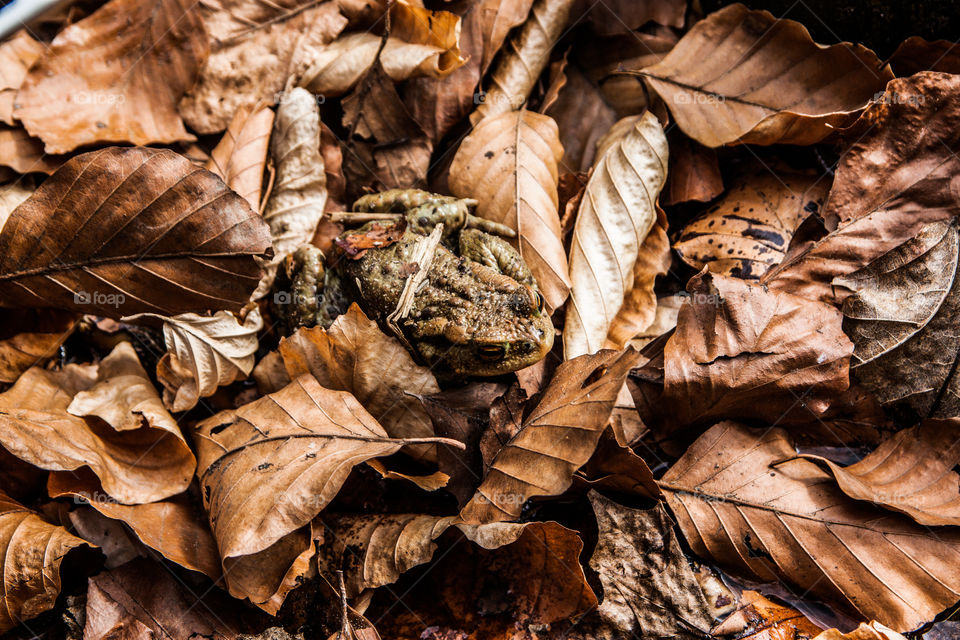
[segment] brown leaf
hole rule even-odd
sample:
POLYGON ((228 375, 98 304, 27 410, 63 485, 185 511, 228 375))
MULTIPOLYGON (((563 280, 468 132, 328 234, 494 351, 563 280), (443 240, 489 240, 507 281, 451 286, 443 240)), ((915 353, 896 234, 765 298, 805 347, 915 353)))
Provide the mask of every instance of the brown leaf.
POLYGON ((63 164, 63 156, 51 156, 45 153, 42 141, 29 135, 24 129, 19 127, 13 128, 0 124, 0 166, 10 167, 18 173, 24 174, 35 172, 51 174, 63 164))
POLYGON ((486 118, 518 109, 523 105, 548 61, 551 51, 566 27, 573 0, 536 0, 524 24, 509 41, 489 77, 487 90, 482 95, 481 101, 470 116, 470 121, 475 127, 486 118))
POLYGON ((64 528, 47 523, 32 511, 8 498, 4 493, 0 492, 0 545, 4 549, 1 580, 0 605, 0 634, 10 630, 22 621, 29 620, 53 607, 60 591, 61 581, 60 570, 62 561, 70 551, 87 543, 67 532, 64 528))
POLYGON ((605 101, 598 87, 580 70, 571 66, 565 70, 567 83, 560 90, 557 102, 544 112, 556 121, 564 153, 560 164, 566 172, 588 171, 593 165, 597 143, 616 121, 615 111, 605 101))
POLYGON ((858 380, 884 404, 902 404, 922 418, 931 417, 940 418, 960 416, 960 381, 956 376, 956 362, 960 355, 960 343, 953 328, 960 311, 960 296, 956 274, 960 259, 960 235, 955 221, 942 221, 926 225, 918 235, 852 274, 834 281, 854 293, 843 303, 844 329, 855 345, 851 368, 858 380))
POLYGON ((520 430, 497 454, 487 469, 484 479, 471 500, 461 511, 461 517, 468 523, 484 523, 508 520, 519 516, 528 497, 558 495, 570 486, 574 472, 589 460, 600 438, 628 372, 639 361, 639 353, 629 349, 623 352, 607 351, 579 357, 561 364, 537 404, 525 419, 520 430))
POLYGON ((71 472, 56 472, 51 474, 48 490, 51 497, 70 497, 84 501, 103 516, 126 524, 144 545, 157 551, 167 559, 189 569, 203 573, 213 580, 218 580, 222 573, 215 543, 202 511, 192 504, 187 494, 181 494, 166 500, 138 505, 123 505, 109 499, 101 493, 102 489, 95 476, 85 471, 71 472))
POLYGON ((284 101, 288 78, 298 77, 315 56, 345 28, 347 21, 341 14, 336 2, 325 2, 315 6, 305 6, 301 1, 263 2, 256 0, 206 0, 200 4, 200 11, 211 38, 212 50, 198 81, 179 104, 180 113, 190 128, 204 135, 223 131, 237 112, 244 107, 253 107, 262 101, 271 103, 284 101))
MULTIPOLYGON (((657 219, 656 199, 664 183, 667 166, 667 143, 660 123, 651 112, 618 121, 598 145, 597 161, 580 205, 570 247, 570 278, 572 283, 563 336, 564 358, 595 352, 601 348, 620 309, 635 283, 635 274, 642 245, 657 219)), ((649 300, 650 272, 644 266, 645 282, 640 292, 649 300)), ((652 309, 648 320, 653 319, 652 309)))
POLYGON ((589 496, 599 529, 597 545, 590 560, 590 566, 598 573, 604 592, 598 611, 601 624, 614 632, 612 637, 650 637, 703 638, 711 627, 712 619, 707 602, 694 573, 682 551, 673 528, 673 523, 662 504, 645 511, 627 508, 591 490, 589 496))
POLYGON ((350 393, 323 388, 312 375, 304 374, 279 391, 234 410, 224 411, 199 423, 196 428, 198 457, 198 472, 213 532, 223 560, 263 551, 292 532, 306 525, 334 497, 354 465, 371 458, 392 454, 411 441, 391 438, 350 393))
POLYGON ((523 110, 493 116, 480 123, 459 147, 450 169, 450 187, 455 196, 479 199, 477 213, 480 217, 504 224, 517 231, 518 238, 514 242, 535 277, 549 310, 557 309, 566 298, 569 287, 566 258, 561 240, 557 190, 558 178, 557 164, 563 153, 555 123, 547 116, 523 110))
POLYGON ((476 9, 480 25, 480 31, 483 35, 482 58, 480 68, 481 75, 487 71, 495 56, 501 49, 510 31, 515 27, 524 23, 527 19, 533 4, 533 0, 519 0, 512 2, 505 2, 494 0, 481 0, 477 5, 476 9))
POLYGON ((305 373, 312 374, 323 387, 350 392, 381 425, 388 435, 395 438, 428 437, 435 435, 431 421, 418 399, 410 394, 427 395, 439 392, 439 386, 429 369, 415 363, 409 353, 395 338, 388 336, 354 304, 326 330, 320 327, 302 328, 292 335, 282 340, 279 349, 287 375, 292 380, 305 373))
POLYGON ((73 314, 56 310, 15 310, 3 309, 0 313, 0 382, 13 383, 24 372, 33 366, 42 364, 54 356, 64 342, 72 333, 77 320, 73 314))
POLYGON ((725 417, 751 417, 773 422, 794 421, 823 413, 832 398, 848 387, 848 359, 854 347, 842 332, 839 313, 829 306, 785 293, 767 291, 761 286, 705 272, 694 277, 687 285, 691 301, 680 310, 676 331, 668 340, 664 349, 664 398, 677 424, 703 423, 725 417))
POLYGON ((795 450, 780 428, 755 431, 730 421, 716 425, 698 439, 677 463, 663 476, 660 484, 689 544, 696 554, 713 559, 723 568, 760 583, 783 579, 811 594, 901 631, 911 630, 933 619, 942 609, 953 604, 960 593, 960 576, 951 568, 960 558, 960 532, 942 529, 935 537, 905 516, 884 513, 844 495, 833 482, 832 477, 807 460, 796 458, 795 450))
POLYGON ((652 21, 664 26, 683 27, 687 4, 685 0, 614 0, 592 5, 588 15, 593 30, 604 36, 616 35, 625 33, 629 34, 652 21))
POLYGON ((212 150, 210 159, 206 164, 207 169, 222 178, 227 185, 247 201, 252 209, 259 210, 261 187, 274 115, 273 111, 265 107, 255 110, 251 107, 245 106, 237 111, 219 144, 212 150))
POLYGON ((28 73, 16 97, 14 115, 30 133, 42 139, 48 153, 65 153, 84 145, 100 142, 128 142, 139 145, 195 139, 185 129, 176 109, 179 100, 195 81, 208 54, 207 36, 197 10, 182 0, 163 0, 158 4, 146 4, 133 0, 112 0, 87 18, 65 28, 28 73))
POLYGON ((960 49, 955 42, 946 40, 928 41, 918 36, 911 36, 901 43, 891 57, 889 62, 895 74, 901 77, 905 77, 926 71, 942 72, 956 74, 960 69, 960 49))
POLYGON ((667 132, 670 152, 669 165, 666 184, 664 188, 662 204, 669 205, 692 201, 707 202, 724 192, 724 186, 715 149, 702 146, 681 133, 679 129, 674 128, 667 132))
POLYGON ((0 44, 0 121, 8 125, 14 125, 13 113, 15 97, 30 67, 41 57, 47 46, 33 38, 26 29, 22 29, 0 44))
POLYGON ((712 629, 711 633, 714 637, 733 635, 740 640, 780 640, 785 637, 791 640, 802 640, 819 636, 822 629, 795 609, 781 605, 772 601, 755 591, 748 590, 743 592, 741 601, 734 612, 718 625, 712 629))
POLYGON ((623 73, 627 71, 637 71, 660 62, 675 45, 678 37, 668 30, 652 34, 639 32, 589 41, 574 50, 575 57, 590 79, 599 86, 602 97, 614 109, 617 119, 638 114, 649 108, 657 107, 658 116, 667 114, 659 98, 648 90, 642 78, 636 75, 623 73))
POLYGON ((819 212, 830 186, 830 182, 810 172, 797 172, 778 165, 771 169, 757 163, 749 167, 730 187, 726 195, 686 226, 674 244, 674 248, 683 260, 699 271, 705 266, 713 273, 747 279, 758 279, 771 267, 779 263, 785 255, 795 230, 806 217, 819 212))
POLYGON ((909 78, 892 80, 886 92, 863 114, 862 121, 867 129, 842 157, 822 213, 831 233, 791 254, 776 268, 768 272, 762 280, 772 288, 839 305, 850 292, 847 288, 833 286, 834 278, 853 272, 917 234, 924 224, 960 214, 960 201, 954 196, 953 178, 960 170, 960 159, 955 155, 960 146, 955 134, 960 91, 960 77, 946 74, 922 73, 909 78))
POLYGON ((36 190, 32 179, 28 177, 24 177, 8 184, 0 185, 0 229, 1 229, 15 209, 27 199, 36 190))
POLYGON ((13 454, 43 469, 66 471, 88 466, 102 482, 104 491, 121 503, 138 504, 159 500, 182 492, 189 484, 196 462, 175 421, 164 409, 156 392, 128 342, 121 342, 100 365, 67 365, 62 371, 52 372, 35 367, 25 372, 11 389, 0 395, 0 444, 13 454))
POLYGON ((907 640, 904 636, 894 631, 875 621, 868 623, 860 623, 856 629, 848 633, 843 633, 835 629, 830 629, 816 636, 815 640, 907 640))
POLYGON ((663 98, 680 127, 688 136, 711 148, 734 143, 769 144, 812 144, 824 138, 835 129, 848 125, 893 76, 872 51, 860 45, 842 43, 826 47, 814 43, 804 26, 792 20, 777 20, 768 11, 752 11, 740 4, 734 4, 712 14, 695 25, 660 63, 640 71, 652 88, 663 98))
POLYGON ((854 464, 844 467, 819 456, 807 455, 803 457, 824 464, 835 478, 841 489, 850 497, 871 502, 906 514, 922 525, 960 525, 960 476, 954 469, 960 462, 960 421, 951 420, 926 420, 917 426, 897 432, 886 440, 870 454, 854 464))
POLYGON ((142 148, 111 148, 76 156, 42 184, 32 196, 15 210, 0 233, 0 299, 8 306, 77 308, 113 318, 144 311, 171 314, 208 309, 240 309, 247 301, 260 276, 255 256, 265 257, 270 245, 265 223, 218 178, 171 151, 142 148))

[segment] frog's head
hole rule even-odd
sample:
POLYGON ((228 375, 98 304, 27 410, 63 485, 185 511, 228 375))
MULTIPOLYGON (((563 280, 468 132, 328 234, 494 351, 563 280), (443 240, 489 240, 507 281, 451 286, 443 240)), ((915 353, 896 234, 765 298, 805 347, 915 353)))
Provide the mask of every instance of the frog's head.
POLYGON ((413 345, 428 363, 437 365, 437 369, 457 377, 486 377, 506 374, 529 366, 544 358, 553 346, 555 331, 544 305, 544 299, 536 289, 476 263, 469 263, 469 286, 447 288, 452 294, 441 303, 420 309, 418 326, 413 336, 413 345))

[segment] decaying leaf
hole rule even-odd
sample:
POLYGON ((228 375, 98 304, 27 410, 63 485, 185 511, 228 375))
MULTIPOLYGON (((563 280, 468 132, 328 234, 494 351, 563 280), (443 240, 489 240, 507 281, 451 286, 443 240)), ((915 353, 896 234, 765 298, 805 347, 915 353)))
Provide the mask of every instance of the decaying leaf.
POLYGON ((667 133, 670 150, 669 166, 666 184, 663 193, 662 204, 669 205, 692 201, 707 202, 723 193, 724 187, 717 156, 716 150, 704 146, 690 139, 675 128, 667 133))
POLYGON ((35 187, 32 180, 28 179, 23 179, 11 183, 0 186, 0 230, 2 228, 14 210, 35 192, 35 187))
POLYGON ((898 432, 881 443, 870 455, 855 463, 845 467, 819 456, 806 455, 806 458, 821 463, 832 473, 841 489, 850 497, 871 502, 906 514, 922 525, 960 525, 960 476, 955 469, 960 462, 960 420, 930 420, 898 432))
POLYGON ((68 365, 60 371, 53 372, 34 367, 23 374, 11 389, 0 395, 0 444, 11 453, 43 469, 65 471, 88 467, 98 476, 107 494, 123 504, 139 504, 156 501, 182 492, 189 484, 196 462, 175 421, 162 407, 160 400, 129 343, 122 341, 100 365, 68 365), (129 377, 114 377, 118 371, 129 377))
POLYGON ((3 309, 0 314, 0 382, 13 383, 24 372, 33 366, 42 364, 54 356, 73 331, 77 319, 73 314, 57 310, 17 310, 3 309))
POLYGON ((598 612, 603 625, 615 631, 612 637, 658 637, 703 638, 713 624, 707 602, 694 573, 682 552, 670 519, 662 505, 643 511, 625 507, 592 491, 590 499, 599 527, 598 543, 589 564, 598 573, 604 592, 598 612))
POLYGON ((497 452, 487 469, 482 483, 460 515, 468 523, 498 522, 518 517, 527 498, 545 495, 559 495, 570 486, 574 472, 589 460, 607 423, 617 397, 630 369, 638 363, 639 353, 630 349, 621 352, 605 351, 572 359, 561 364, 535 407, 525 419, 518 433, 497 452))
POLYGON ((556 121, 564 153, 560 164, 566 172, 588 171, 593 164, 597 143, 616 121, 615 111, 605 101, 598 87, 581 71, 574 66, 565 70, 566 84, 561 88, 557 101, 544 112, 556 121))
POLYGON ((196 406, 200 398, 210 396, 221 386, 229 384, 250 374, 255 363, 255 353, 259 345, 257 332, 264 326, 259 311, 255 309, 245 317, 242 325, 232 313, 220 311, 210 317, 191 313, 168 317, 151 314, 142 314, 128 319, 146 318, 162 321, 166 351, 158 364, 157 377, 164 387, 163 402, 173 411, 184 411, 196 406))
POLYGON ((660 122, 651 112, 619 121, 598 145, 597 161, 580 205, 570 247, 570 279, 572 283, 563 336, 564 356, 568 359, 584 353, 592 353, 602 348, 610 328, 628 293, 633 289, 636 265, 641 247, 657 218, 656 199, 665 181, 667 166, 667 145, 660 122))
POLYGON ((53 607, 60 591, 61 581, 60 568, 65 557, 71 550, 88 544, 81 539, 70 534, 64 528, 47 523, 34 512, 15 502, 0 491, 0 544, 3 548, 0 597, 0 633, 6 632, 25 620, 29 620, 53 607))
POLYGON ((504 53, 493 68, 482 100, 470 116, 471 123, 475 126, 486 118, 518 109, 525 103, 530 92, 547 63, 552 49, 566 27, 573 0, 535 0, 525 23, 508 42, 504 53))
POLYGON ((276 168, 275 184, 264 211, 264 218, 270 226, 275 254, 279 258, 311 240, 324 212, 327 198, 326 177, 320 143, 321 133, 320 115, 316 101, 310 93, 301 88, 295 88, 286 94, 278 109, 270 146, 271 157, 276 168))
POLYGON ((261 187, 274 115, 273 111, 265 107, 256 110, 252 107, 244 106, 237 111, 219 144, 212 151, 206 166, 208 170, 222 178, 227 185, 247 201, 252 209, 259 210, 261 187))
POLYGON ((960 168, 960 142, 954 133, 959 116, 960 76, 925 72, 911 77, 893 80, 879 98, 862 116, 866 129, 841 159, 823 211, 830 233, 821 239, 800 248, 764 276, 763 281, 772 288, 839 305, 851 292, 846 287, 833 285, 835 278, 853 272, 916 235, 924 225, 960 214, 960 199, 956 198, 953 181, 960 168))
POLYGON ((734 612, 710 631, 713 636, 731 636, 744 640, 779 640, 784 637, 796 640, 818 637, 822 629, 797 610, 774 602, 755 591, 748 590, 743 592, 741 600, 734 612))
POLYGON ((95 142, 128 142, 140 145, 195 139, 185 128, 176 109, 179 100, 195 81, 208 54, 207 36, 196 8, 183 0, 163 0, 155 5, 134 0, 112 0, 87 18, 65 28, 27 74, 15 100, 14 117, 22 122, 29 132, 43 140, 47 153, 64 153, 95 142))
POLYGON ((139 312, 179 313, 209 309, 238 309, 246 303, 260 276, 254 256, 264 257, 269 249, 267 226, 241 198, 227 188, 220 179, 168 150, 113 147, 73 157, 13 212, 0 233, 0 300, 5 306, 73 308, 114 318, 139 312))
POLYGON ((518 232, 516 241, 521 254, 536 279, 549 311, 558 308, 566 298, 569 287, 566 258, 561 238, 557 190, 558 178, 557 163, 564 153, 558 138, 556 125, 550 117, 523 110, 488 117, 464 140, 457 152, 450 170, 450 187, 455 196, 479 199, 477 215, 504 224, 518 232))
POLYGON ((631 34, 650 21, 663 25, 677 27, 683 26, 687 4, 685 0, 613 0, 592 6, 589 15, 591 25, 599 34, 607 36, 625 33, 631 34))
POLYGON ((667 341, 664 350, 664 397, 677 424, 704 423, 726 417, 750 417, 775 422, 794 421, 823 413, 833 398, 848 387, 849 358, 854 347, 841 329, 841 317, 833 307, 786 293, 768 291, 761 286, 737 279, 702 272, 688 282, 689 302, 680 309, 676 331, 667 341))
POLYGON ((956 376, 956 362, 960 356, 960 342, 954 328, 960 309, 960 298, 957 269, 960 262, 960 236, 956 223, 943 221, 927 225, 913 238, 880 257, 862 269, 834 281, 854 293, 843 302, 844 328, 855 344, 851 368, 858 380, 884 404, 896 403, 907 406, 920 417, 960 417, 960 381, 956 376))
POLYGON ((792 20, 777 19, 767 11, 753 11, 741 4, 734 4, 717 11, 695 25, 660 63, 640 71, 651 87, 662 97, 684 133, 706 146, 715 147, 733 143, 768 144, 811 144, 819 141, 836 129, 850 124, 894 75, 873 52, 858 44, 842 43, 827 47, 814 43, 804 26, 792 20))
POLYGON ((23 128, 0 125, 0 166, 9 167, 19 173, 24 174, 37 172, 51 174, 62 164, 62 156, 50 156, 45 153, 42 141, 29 135, 23 128))
POLYGON ((957 73, 960 69, 960 49, 955 42, 947 40, 927 41, 919 36, 911 36, 901 43, 891 57, 889 62, 896 76, 906 77, 925 71, 932 71, 948 73, 957 73))
POLYGON ((829 181, 810 173, 791 171, 783 167, 767 168, 758 164, 747 169, 722 198, 684 228, 674 246, 682 259, 697 270, 707 266, 711 272, 746 279, 758 279, 771 267, 779 263, 785 256, 794 232, 805 218, 819 212, 830 186, 829 181))
POLYGON ((435 435, 430 418, 415 395, 429 395, 439 392, 437 381, 429 369, 415 363, 407 350, 395 338, 388 336, 354 304, 326 330, 320 327, 299 329, 296 333, 282 340, 279 350, 287 376, 292 380, 305 373, 312 374, 323 387, 348 392, 381 424, 388 435, 394 438, 429 437, 435 435))
POLYGON ((45 45, 32 37, 26 29, 22 29, 0 44, 0 121, 8 125, 14 125, 13 112, 15 96, 29 69, 45 50, 45 45))
POLYGON ((953 604, 960 593, 960 577, 952 568, 960 558, 960 533, 946 528, 934 536, 905 516, 882 511, 846 496, 834 483, 832 477, 812 462, 798 458, 783 429, 752 430, 732 422, 722 422, 703 434, 661 479, 660 485, 693 552, 716 561, 721 567, 760 583, 783 579, 838 606, 855 611, 899 631, 911 630, 933 619, 942 609, 953 604))

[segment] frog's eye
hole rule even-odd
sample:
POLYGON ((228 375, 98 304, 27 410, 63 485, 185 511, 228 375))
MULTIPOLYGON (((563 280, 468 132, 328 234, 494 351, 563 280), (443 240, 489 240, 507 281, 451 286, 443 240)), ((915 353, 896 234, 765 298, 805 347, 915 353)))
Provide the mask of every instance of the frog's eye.
POLYGON ((537 291, 535 293, 536 299, 537 311, 541 313, 544 311, 545 302, 543 296, 537 291))
POLYGON ((505 356, 506 348, 503 344, 489 344, 487 345, 481 345, 477 347, 477 355, 480 360, 491 362, 499 361, 505 356))

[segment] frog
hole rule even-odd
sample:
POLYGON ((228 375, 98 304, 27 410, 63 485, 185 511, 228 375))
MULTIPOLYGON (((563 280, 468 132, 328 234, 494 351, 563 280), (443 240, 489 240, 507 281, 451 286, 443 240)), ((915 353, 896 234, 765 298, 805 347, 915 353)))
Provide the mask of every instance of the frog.
POLYGON ((475 216, 476 200, 411 189, 397 189, 359 197, 351 209, 358 214, 392 214, 395 221, 373 220, 356 229, 347 230, 337 237, 329 257, 312 245, 303 245, 285 259, 278 281, 279 289, 297 300, 278 310, 288 330, 300 326, 329 326, 353 301, 387 333, 401 341, 416 359, 443 378, 497 377, 529 366, 544 358, 553 346, 555 331, 534 277, 509 238, 516 236, 510 227, 475 216))

